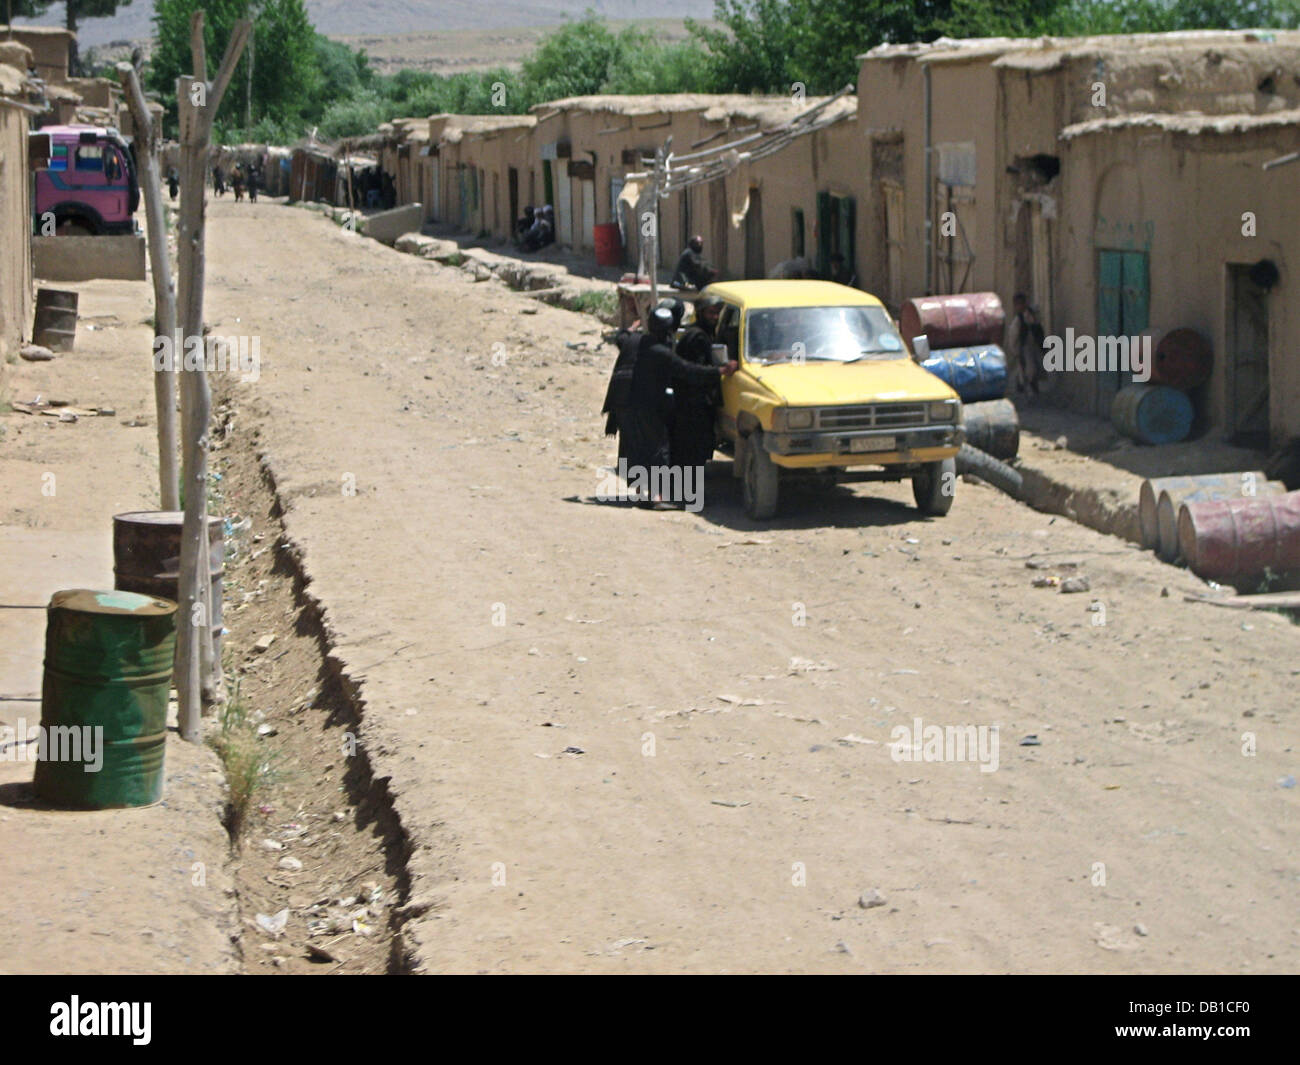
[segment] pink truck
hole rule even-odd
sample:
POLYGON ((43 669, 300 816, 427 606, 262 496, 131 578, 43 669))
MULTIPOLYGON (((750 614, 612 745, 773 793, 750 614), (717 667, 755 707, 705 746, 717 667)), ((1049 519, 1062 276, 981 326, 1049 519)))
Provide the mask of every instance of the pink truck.
POLYGON ((115 128, 79 125, 53 125, 34 131, 31 136, 34 171, 34 231, 41 235, 135 234, 134 214, 139 202, 139 190, 134 161, 126 141, 115 128))

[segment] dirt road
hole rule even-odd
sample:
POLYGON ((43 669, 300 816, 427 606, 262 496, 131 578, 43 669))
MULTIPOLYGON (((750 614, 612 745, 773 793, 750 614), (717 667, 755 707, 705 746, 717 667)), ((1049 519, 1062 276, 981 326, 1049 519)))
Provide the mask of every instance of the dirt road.
POLYGON ((593 321, 381 247, 294 208, 211 204, 208 316, 215 332, 261 337, 261 379, 236 386, 235 445, 264 451, 336 648, 366 700, 360 735, 413 843, 407 944, 419 969, 466 971, 1273 971, 1300 965, 1296 790, 1277 783, 1298 770, 1296 702, 1300 631, 1284 619, 1183 603, 1196 581, 1121 542, 1017 505, 990 489, 964 484, 947 519, 919 521, 906 486, 861 486, 789 497, 784 518, 757 528, 744 517, 728 461, 712 464, 703 513, 658 513, 592 502, 612 453, 597 414, 610 357, 593 321), (893 728, 999 725, 998 768, 965 761, 893 761, 893 728), (1089 595, 1032 587, 1035 576, 1087 574, 1089 595))

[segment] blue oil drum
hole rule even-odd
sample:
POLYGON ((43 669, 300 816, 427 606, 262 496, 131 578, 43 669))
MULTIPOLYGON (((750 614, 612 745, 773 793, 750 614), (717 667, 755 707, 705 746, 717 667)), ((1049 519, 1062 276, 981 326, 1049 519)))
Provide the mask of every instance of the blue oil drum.
POLYGON ((1007 360, 1003 349, 994 343, 970 347, 941 349, 934 351, 919 365, 944 381, 957 392, 963 402, 974 402, 1004 398, 1007 387, 1007 360))
POLYGON ((1186 394, 1175 388, 1159 385, 1131 384, 1119 390, 1111 404, 1111 421, 1120 432, 1138 442, 1146 444, 1165 444, 1181 442, 1190 434, 1194 418, 1193 404, 1186 394))

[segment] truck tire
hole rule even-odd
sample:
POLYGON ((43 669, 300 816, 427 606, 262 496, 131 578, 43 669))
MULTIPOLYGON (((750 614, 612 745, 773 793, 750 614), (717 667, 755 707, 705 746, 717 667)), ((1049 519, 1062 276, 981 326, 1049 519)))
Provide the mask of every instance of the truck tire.
POLYGON ((70 218, 56 224, 55 234, 59 236, 95 236, 95 230, 90 224, 80 218, 70 218))
POLYGON ((955 495, 956 469, 955 460, 950 458, 936 462, 926 463, 919 472, 912 477, 912 484, 915 502, 919 510, 924 514, 935 516, 942 516, 947 514, 951 508, 955 495))
POLYGON ((745 440, 743 451, 742 494, 746 513, 752 520, 764 520, 775 516, 779 497, 779 470, 762 444, 761 433, 755 432, 745 440))
POLYGON ((1023 499, 1023 479, 1021 474, 1009 465, 968 444, 962 444, 955 461, 957 472, 976 476, 1018 500, 1023 499))

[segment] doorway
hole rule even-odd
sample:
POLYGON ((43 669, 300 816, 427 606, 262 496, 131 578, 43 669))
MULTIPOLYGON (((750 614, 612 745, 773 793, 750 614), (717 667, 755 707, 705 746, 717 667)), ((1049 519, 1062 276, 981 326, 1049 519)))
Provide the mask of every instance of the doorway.
POLYGON ((843 259, 840 276, 847 280, 856 278, 856 252, 855 245, 856 223, 856 202, 854 198, 824 191, 818 193, 817 200, 818 213, 817 228, 817 270, 824 279, 832 279, 836 256, 843 259))
POLYGON ((519 193, 519 179, 518 170, 514 167, 509 167, 508 172, 509 228, 512 234, 520 216, 519 193))
POLYGON ((575 247, 579 247, 588 250, 594 248, 594 230, 596 223, 596 188, 594 180, 584 179, 579 182, 581 197, 581 227, 574 242, 575 247))
POLYGON ((1227 304, 1225 318, 1225 332, 1227 429, 1233 445, 1267 449, 1270 435, 1269 404, 1269 330, 1268 291, 1252 278, 1252 264, 1231 264, 1227 265, 1227 304))

